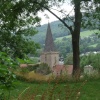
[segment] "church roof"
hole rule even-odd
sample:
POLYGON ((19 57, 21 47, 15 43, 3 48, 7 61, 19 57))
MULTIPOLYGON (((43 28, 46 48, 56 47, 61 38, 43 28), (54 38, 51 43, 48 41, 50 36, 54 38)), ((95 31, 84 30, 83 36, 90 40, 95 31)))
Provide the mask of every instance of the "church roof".
POLYGON ((55 48, 53 39, 51 29, 49 22, 48 24, 46 36, 45 43, 44 52, 56 51, 55 50, 55 48))

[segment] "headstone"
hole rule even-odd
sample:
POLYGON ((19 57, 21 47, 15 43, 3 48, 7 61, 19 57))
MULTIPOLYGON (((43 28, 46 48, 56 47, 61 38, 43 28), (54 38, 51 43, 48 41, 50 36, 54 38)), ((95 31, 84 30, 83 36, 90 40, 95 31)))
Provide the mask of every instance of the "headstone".
POLYGON ((84 74, 90 75, 93 74, 93 67, 90 65, 86 65, 84 68, 84 74))

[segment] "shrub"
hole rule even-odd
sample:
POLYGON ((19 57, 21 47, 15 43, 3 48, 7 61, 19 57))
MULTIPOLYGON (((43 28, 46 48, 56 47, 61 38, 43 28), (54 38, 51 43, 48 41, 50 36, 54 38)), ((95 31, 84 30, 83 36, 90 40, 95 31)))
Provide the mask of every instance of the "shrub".
POLYGON ((35 72, 38 73, 45 75, 49 74, 50 73, 51 73, 50 67, 45 63, 41 63, 39 66, 39 67, 36 68, 35 72))
POLYGON ((71 53, 69 53, 66 58, 64 63, 67 65, 72 65, 73 63, 73 54, 71 53))
POLYGON ((21 74, 25 74, 29 72, 30 71, 26 68, 20 68, 20 72, 21 74))
POLYGON ((14 60, 4 52, 0 52, 0 90, 2 90, 3 92, 1 93, 0 93, 0 98, 2 98, 1 100, 3 100, 3 97, 1 94, 5 94, 3 93, 6 89, 9 93, 8 99, 9 98, 10 94, 10 90, 13 86, 13 82, 15 78, 15 76, 12 72, 13 68, 15 68, 16 64, 14 60))
POLYGON ((39 64, 28 64, 27 70, 28 69, 30 71, 36 70, 39 66, 39 64))

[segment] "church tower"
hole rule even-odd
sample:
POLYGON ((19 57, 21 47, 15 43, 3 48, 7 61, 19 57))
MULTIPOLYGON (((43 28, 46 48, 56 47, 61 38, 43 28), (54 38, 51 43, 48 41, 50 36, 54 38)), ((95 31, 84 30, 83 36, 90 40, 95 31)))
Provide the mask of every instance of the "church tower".
POLYGON ((46 34, 45 45, 44 50, 41 55, 40 58, 41 63, 47 63, 50 67, 52 71, 53 66, 59 64, 59 52, 56 51, 53 39, 50 25, 48 22, 47 33, 46 34))

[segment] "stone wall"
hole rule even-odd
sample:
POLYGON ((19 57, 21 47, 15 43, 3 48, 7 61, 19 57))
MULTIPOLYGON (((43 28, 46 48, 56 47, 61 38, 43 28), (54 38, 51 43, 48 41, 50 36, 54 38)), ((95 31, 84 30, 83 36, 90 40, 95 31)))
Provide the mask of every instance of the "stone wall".
POLYGON ((43 63, 47 63, 50 67, 52 69, 54 65, 60 64, 59 63, 59 53, 57 52, 45 52, 41 54, 40 58, 40 62, 43 63))

